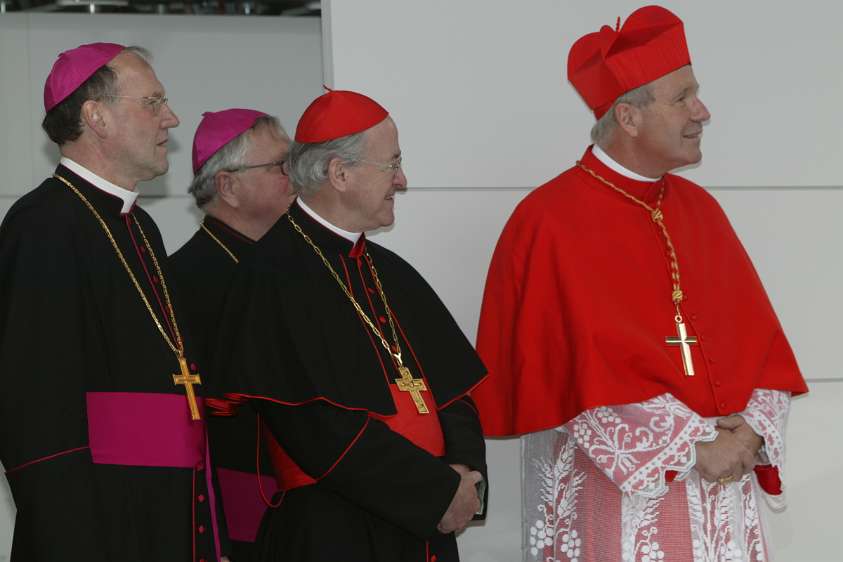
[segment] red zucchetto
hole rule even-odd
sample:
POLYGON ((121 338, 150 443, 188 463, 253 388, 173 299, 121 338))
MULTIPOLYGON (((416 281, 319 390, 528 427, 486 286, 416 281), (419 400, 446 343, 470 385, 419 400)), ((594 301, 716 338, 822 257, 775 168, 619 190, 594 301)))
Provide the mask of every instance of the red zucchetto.
POLYGON ((296 130, 295 141, 301 143, 320 143, 338 139, 350 135, 362 132, 378 124, 389 116, 388 112, 379 104, 367 96, 351 91, 334 90, 326 92, 311 103, 305 111, 300 119, 296 130))
POLYGON ((682 21, 667 9, 657 6, 647 6, 634 11, 619 30, 604 26, 597 32, 587 34, 575 42, 568 55, 567 77, 598 119, 609 109, 617 98, 627 92, 691 63, 682 21))
POLYGON ((100 68, 107 64, 126 48, 122 45, 110 43, 93 43, 82 45, 76 48, 65 51, 59 54, 46 80, 44 90, 44 105, 47 112, 67 98, 100 68))

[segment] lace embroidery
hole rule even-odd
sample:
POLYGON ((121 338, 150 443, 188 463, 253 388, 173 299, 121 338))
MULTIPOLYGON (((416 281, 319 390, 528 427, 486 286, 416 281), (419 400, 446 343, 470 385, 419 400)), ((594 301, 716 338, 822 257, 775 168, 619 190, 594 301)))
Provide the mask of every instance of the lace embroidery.
POLYGON ((660 545, 655 539, 659 531, 657 525, 660 505, 665 497, 653 499, 639 495, 623 496, 622 520, 622 562, 657 562, 666 560, 665 553, 660 545))
POLYGON ((695 475, 686 481, 687 495, 691 525, 694 562, 763 562, 767 560, 761 529, 757 503, 750 474, 745 475, 740 481, 723 486, 716 483, 708 483, 695 475))
POLYGON ((790 395, 786 392, 764 389, 756 389, 749 401, 745 410, 741 414, 750 426, 756 433, 764 438, 764 452, 770 464, 778 468, 781 476, 784 460, 784 428, 790 404, 790 395))
POLYGON ((694 444, 699 441, 713 441, 717 434, 713 428, 670 394, 665 394, 639 404, 595 408, 583 413, 569 423, 577 443, 607 477, 618 485, 622 492, 630 494, 635 493, 652 498, 658 497, 668 492, 664 474, 668 470, 674 470, 683 475, 692 469, 696 462, 694 444))
POLYGON ((536 559, 578 562, 581 552, 582 541, 574 524, 577 518, 577 494, 582 489, 585 478, 584 472, 574 469, 576 446, 574 442, 566 432, 562 432, 558 454, 555 459, 540 458, 535 460, 534 464, 539 481, 539 497, 542 503, 537 507, 542 517, 534 521, 529 530, 529 552, 536 559))

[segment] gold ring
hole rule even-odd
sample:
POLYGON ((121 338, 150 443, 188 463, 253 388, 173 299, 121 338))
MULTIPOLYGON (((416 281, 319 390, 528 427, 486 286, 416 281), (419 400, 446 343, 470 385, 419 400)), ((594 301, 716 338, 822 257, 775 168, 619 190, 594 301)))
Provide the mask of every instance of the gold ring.
POLYGON ((735 476, 731 475, 727 475, 729 476, 722 477, 718 479, 718 484, 723 485, 733 481, 735 476))

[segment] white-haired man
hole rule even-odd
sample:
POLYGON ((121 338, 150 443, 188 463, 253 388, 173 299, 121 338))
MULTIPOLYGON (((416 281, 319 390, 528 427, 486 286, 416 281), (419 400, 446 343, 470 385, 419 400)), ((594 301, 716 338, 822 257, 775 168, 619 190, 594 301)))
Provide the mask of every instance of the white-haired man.
POLYGON ((412 267, 395 254, 367 240, 365 233, 394 223, 395 194, 406 189, 396 124, 379 104, 356 92, 332 91, 315 100, 300 119, 290 153, 290 176, 300 198, 256 246, 248 267, 239 270, 232 286, 223 324, 217 371, 223 376, 227 398, 233 403, 248 401, 259 413, 281 493, 264 519, 257 543, 262 560, 374 562, 453 561, 458 559, 454 532, 464 527, 478 511, 484 494, 478 488, 485 470, 485 449, 476 412, 467 394, 485 374, 482 363, 435 293, 412 267))
MULTIPOLYGON (((289 138, 277 118, 257 110, 234 108, 204 114, 193 139, 193 164, 194 178, 189 189, 197 205, 205 214, 203 223, 191 239, 170 257, 173 276, 179 290, 185 316, 197 346, 208 385, 213 385, 216 375, 207 370, 217 339, 221 313, 229 286, 239 264, 248 258, 252 247, 287 210, 294 197, 286 172, 289 138)), ((213 462, 220 488, 233 561, 250 560, 259 523, 266 508, 260 494, 259 477, 266 494, 275 492, 274 479, 257 473, 272 474, 269 465, 256 469, 254 435, 256 417, 247 409, 243 409, 238 416, 211 416, 208 420, 213 462)))

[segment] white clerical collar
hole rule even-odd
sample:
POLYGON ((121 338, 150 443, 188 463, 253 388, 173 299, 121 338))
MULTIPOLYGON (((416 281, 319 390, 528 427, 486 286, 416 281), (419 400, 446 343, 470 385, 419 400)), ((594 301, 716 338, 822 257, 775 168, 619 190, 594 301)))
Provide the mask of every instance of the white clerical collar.
POLYGON ((128 190, 118 186, 99 176, 71 159, 67 157, 62 157, 59 163, 99 189, 109 194, 119 198, 122 202, 121 214, 125 214, 129 212, 134 204, 138 196, 138 192, 128 190))
POLYGON ((623 166, 610 157, 605 151, 601 149, 598 145, 594 144, 592 148, 592 154, 601 162, 609 168, 619 174, 630 179, 643 182, 654 182, 659 181, 660 178, 653 179, 643 176, 632 171, 623 166))
POLYGON ((355 233, 344 230, 332 224, 320 216, 302 201, 301 196, 295 200, 300 207, 300 208, 316 221, 331 231, 355 244, 363 233, 355 233))

